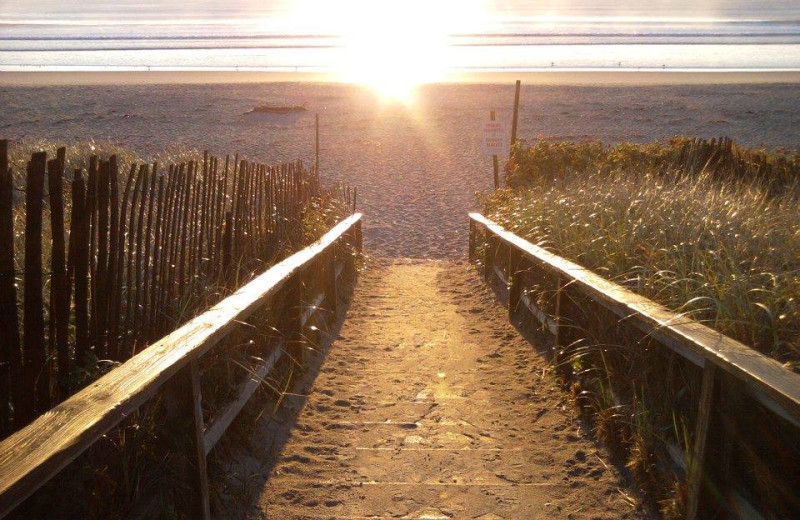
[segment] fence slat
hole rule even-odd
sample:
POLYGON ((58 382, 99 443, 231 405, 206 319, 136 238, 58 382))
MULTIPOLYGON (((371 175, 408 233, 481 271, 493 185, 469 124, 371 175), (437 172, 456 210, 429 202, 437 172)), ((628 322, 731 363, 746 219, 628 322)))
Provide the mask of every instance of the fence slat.
MULTIPOLYGON (((337 241, 342 240, 360 220, 361 214, 356 214, 339 223, 318 241, 275 265, 211 309, 188 322, 144 351, 40 417, 31 425, 0 442, 0 517, 5 515, 43 485, 108 431, 157 393, 167 381, 205 353, 276 294, 305 267, 311 265, 337 241)), ((197 405, 191 413, 197 416, 197 405)), ((204 445, 200 436, 200 449, 204 445)))
POLYGON ((49 375, 46 363, 44 311, 42 262, 43 200, 46 165, 46 152, 33 153, 28 166, 26 190, 25 263, 24 284, 23 349, 25 368, 23 388, 26 394, 20 409, 20 425, 29 422, 37 410, 46 410, 49 406, 49 375))
POLYGON ((83 367, 87 361, 86 357, 90 347, 89 340, 89 222, 86 198, 87 189, 81 168, 74 172, 74 179, 72 183, 72 217, 70 243, 74 242, 73 250, 75 256, 74 261, 75 339, 75 362, 83 367))
POLYGON ((51 329, 54 333, 55 337, 51 339, 55 347, 55 352, 57 360, 57 376, 58 400, 68 395, 69 385, 70 356, 68 343, 70 298, 66 264, 66 247, 63 192, 63 161, 58 158, 48 162, 48 181, 50 205, 51 229, 52 242, 51 247, 51 286, 50 291, 52 312, 50 318, 54 325, 51 329))
POLYGON ((16 277, 14 255, 13 175, 8 163, 8 140, 0 140, 0 435, 4 435, 12 429, 10 402, 17 411, 23 406, 22 387, 22 363, 17 302, 16 277))
POLYGON ((96 355, 102 359, 106 357, 107 349, 109 305, 110 300, 109 293, 109 235, 110 197, 110 163, 106 161, 100 161, 98 170, 97 183, 97 237, 96 292, 93 296, 95 302, 94 307, 97 313, 96 325, 97 329, 96 344, 96 355))

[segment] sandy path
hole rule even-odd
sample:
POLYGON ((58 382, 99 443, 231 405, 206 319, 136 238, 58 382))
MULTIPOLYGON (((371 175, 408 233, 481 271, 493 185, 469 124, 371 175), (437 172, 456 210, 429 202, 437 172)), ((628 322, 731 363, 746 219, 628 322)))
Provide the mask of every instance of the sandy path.
POLYGON ((548 518, 591 519, 640 517, 627 500, 619 477, 600 449, 587 438, 560 390, 550 380, 545 363, 508 323, 503 308, 496 303, 473 268, 463 263, 394 260, 381 262, 361 275, 348 316, 307 397, 298 402, 302 409, 272 469, 257 505, 249 514, 249 518, 476 518, 489 519, 548 518))

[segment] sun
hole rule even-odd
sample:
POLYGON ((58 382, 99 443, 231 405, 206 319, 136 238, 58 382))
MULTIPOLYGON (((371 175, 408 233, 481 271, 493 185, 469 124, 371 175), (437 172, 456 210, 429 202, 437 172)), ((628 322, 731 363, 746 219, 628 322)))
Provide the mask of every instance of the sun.
POLYGON ((306 0, 296 0, 304 12, 315 17, 317 26, 340 38, 341 44, 336 63, 331 64, 342 81, 368 86, 384 99, 411 103, 420 84, 446 81, 450 63, 449 43, 453 34, 471 30, 480 23, 483 0, 408 0, 402 1, 344 0, 337 2, 306 0))
MULTIPOLYGON (((339 67, 343 81, 367 85, 385 98, 407 102, 412 100, 418 86, 444 80, 447 67, 447 45, 449 36, 446 23, 440 24, 442 18, 424 7, 423 2, 413 0, 409 2, 360 2, 343 29, 343 47, 342 62, 339 67)), ((440 11, 441 6, 433 10, 440 11)))

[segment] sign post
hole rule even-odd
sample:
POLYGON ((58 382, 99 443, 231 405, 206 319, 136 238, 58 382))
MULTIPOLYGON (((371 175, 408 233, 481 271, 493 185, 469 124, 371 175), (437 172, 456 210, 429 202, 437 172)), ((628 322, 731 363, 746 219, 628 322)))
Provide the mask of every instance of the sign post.
POLYGON ((485 154, 493 156, 494 180, 495 189, 500 188, 499 171, 499 164, 498 155, 507 152, 508 148, 508 140, 505 126, 502 123, 495 120, 495 110, 490 111, 490 121, 484 123, 483 130, 483 150, 485 154))

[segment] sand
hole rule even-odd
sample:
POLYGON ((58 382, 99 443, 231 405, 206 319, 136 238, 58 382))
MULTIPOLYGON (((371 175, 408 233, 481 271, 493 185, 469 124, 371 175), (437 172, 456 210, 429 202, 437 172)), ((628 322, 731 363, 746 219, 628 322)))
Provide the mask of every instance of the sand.
POLYGON ((599 519, 643 519, 632 494, 604 449, 594 442, 552 376, 547 362, 519 335, 477 271, 469 264, 437 261, 382 260, 369 265, 360 276, 343 326, 330 348, 319 353, 305 384, 284 398, 284 406, 274 419, 262 420, 249 445, 226 467, 224 477, 227 500, 221 500, 220 517, 258 519, 362 518, 599 519))
MULTIPOLYGON (((463 259, 466 253, 467 212, 475 207, 474 192, 490 188, 492 180, 491 158, 482 155, 480 126, 493 108, 501 121, 510 122, 513 99, 513 83, 503 85, 481 84, 431 85, 423 88, 414 104, 386 103, 364 88, 338 84, 294 83, 0 87, 0 136, 13 139, 45 138, 61 142, 90 139, 114 141, 149 155, 170 147, 207 148, 215 153, 238 152, 262 161, 313 160, 314 112, 321 117, 321 172, 325 180, 342 180, 359 187, 359 209, 366 213, 365 244, 373 253, 396 257, 463 259), (253 106, 264 101, 308 105, 309 111, 298 116, 244 115, 253 106)), ((629 86, 524 85, 520 121, 520 137, 529 138, 601 139, 608 142, 658 140, 677 134, 711 137, 726 135, 746 145, 800 148, 800 113, 797 109, 800 84, 741 84, 629 86)))

